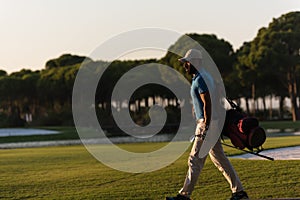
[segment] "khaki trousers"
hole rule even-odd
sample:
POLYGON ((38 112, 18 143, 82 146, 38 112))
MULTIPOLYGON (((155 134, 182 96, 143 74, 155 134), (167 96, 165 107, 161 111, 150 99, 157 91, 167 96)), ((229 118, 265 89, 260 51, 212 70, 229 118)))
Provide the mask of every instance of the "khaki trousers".
MULTIPOLYGON (((207 156, 203 158, 198 158, 199 151, 203 142, 203 138, 206 136, 202 137, 203 132, 200 128, 203 122, 199 121, 196 128, 195 135, 196 135, 190 155, 188 160, 188 164, 189 168, 187 174, 183 187, 179 192, 179 193, 183 195, 190 196, 192 193, 195 185, 206 160, 207 156)), ((223 150, 221 143, 219 139, 213 148, 210 150, 209 155, 211 159, 214 164, 222 173, 228 182, 230 186, 232 193, 242 191, 243 187, 238 176, 230 162, 226 156, 223 150)))

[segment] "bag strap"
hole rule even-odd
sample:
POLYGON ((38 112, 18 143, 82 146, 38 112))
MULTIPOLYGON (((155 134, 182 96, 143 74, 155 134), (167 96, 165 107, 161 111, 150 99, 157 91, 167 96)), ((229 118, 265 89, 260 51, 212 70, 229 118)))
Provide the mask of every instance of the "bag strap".
POLYGON ((233 99, 232 101, 229 97, 226 97, 227 102, 229 103, 232 108, 233 109, 241 112, 243 110, 239 107, 241 106, 238 106, 234 101, 233 103, 233 99))

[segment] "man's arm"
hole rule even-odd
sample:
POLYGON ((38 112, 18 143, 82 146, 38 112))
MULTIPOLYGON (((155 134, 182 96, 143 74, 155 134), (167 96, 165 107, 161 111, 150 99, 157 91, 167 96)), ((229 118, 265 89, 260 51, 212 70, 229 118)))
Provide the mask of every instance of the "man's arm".
POLYGON ((201 93, 200 92, 200 97, 203 103, 204 119, 204 121, 205 125, 209 126, 211 118, 211 100, 210 95, 208 90, 207 92, 201 93))
POLYGON ((195 117, 195 113, 194 106, 192 106, 192 115, 194 119, 195 117))

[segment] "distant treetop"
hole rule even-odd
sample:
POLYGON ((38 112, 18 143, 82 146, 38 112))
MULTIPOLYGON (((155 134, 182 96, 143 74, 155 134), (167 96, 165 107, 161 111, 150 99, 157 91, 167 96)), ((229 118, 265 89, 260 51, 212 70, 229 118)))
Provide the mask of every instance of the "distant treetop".
POLYGON ((59 57, 60 58, 52 59, 46 62, 46 69, 56 68, 61 67, 70 66, 81 63, 86 59, 88 60, 86 61, 92 61, 92 59, 84 56, 73 55, 69 54, 64 54, 59 57))

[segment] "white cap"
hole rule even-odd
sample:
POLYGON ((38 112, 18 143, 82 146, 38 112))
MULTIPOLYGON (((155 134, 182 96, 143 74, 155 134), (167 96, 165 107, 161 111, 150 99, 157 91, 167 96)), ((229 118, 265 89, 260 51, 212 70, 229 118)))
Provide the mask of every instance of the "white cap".
POLYGON ((190 62, 194 59, 198 59, 201 60, 202 58, 202 52, 200 50, 196 49, 189 49, 186 53, 184 57, 179 59, 177 59, 181 62, 190 62))

